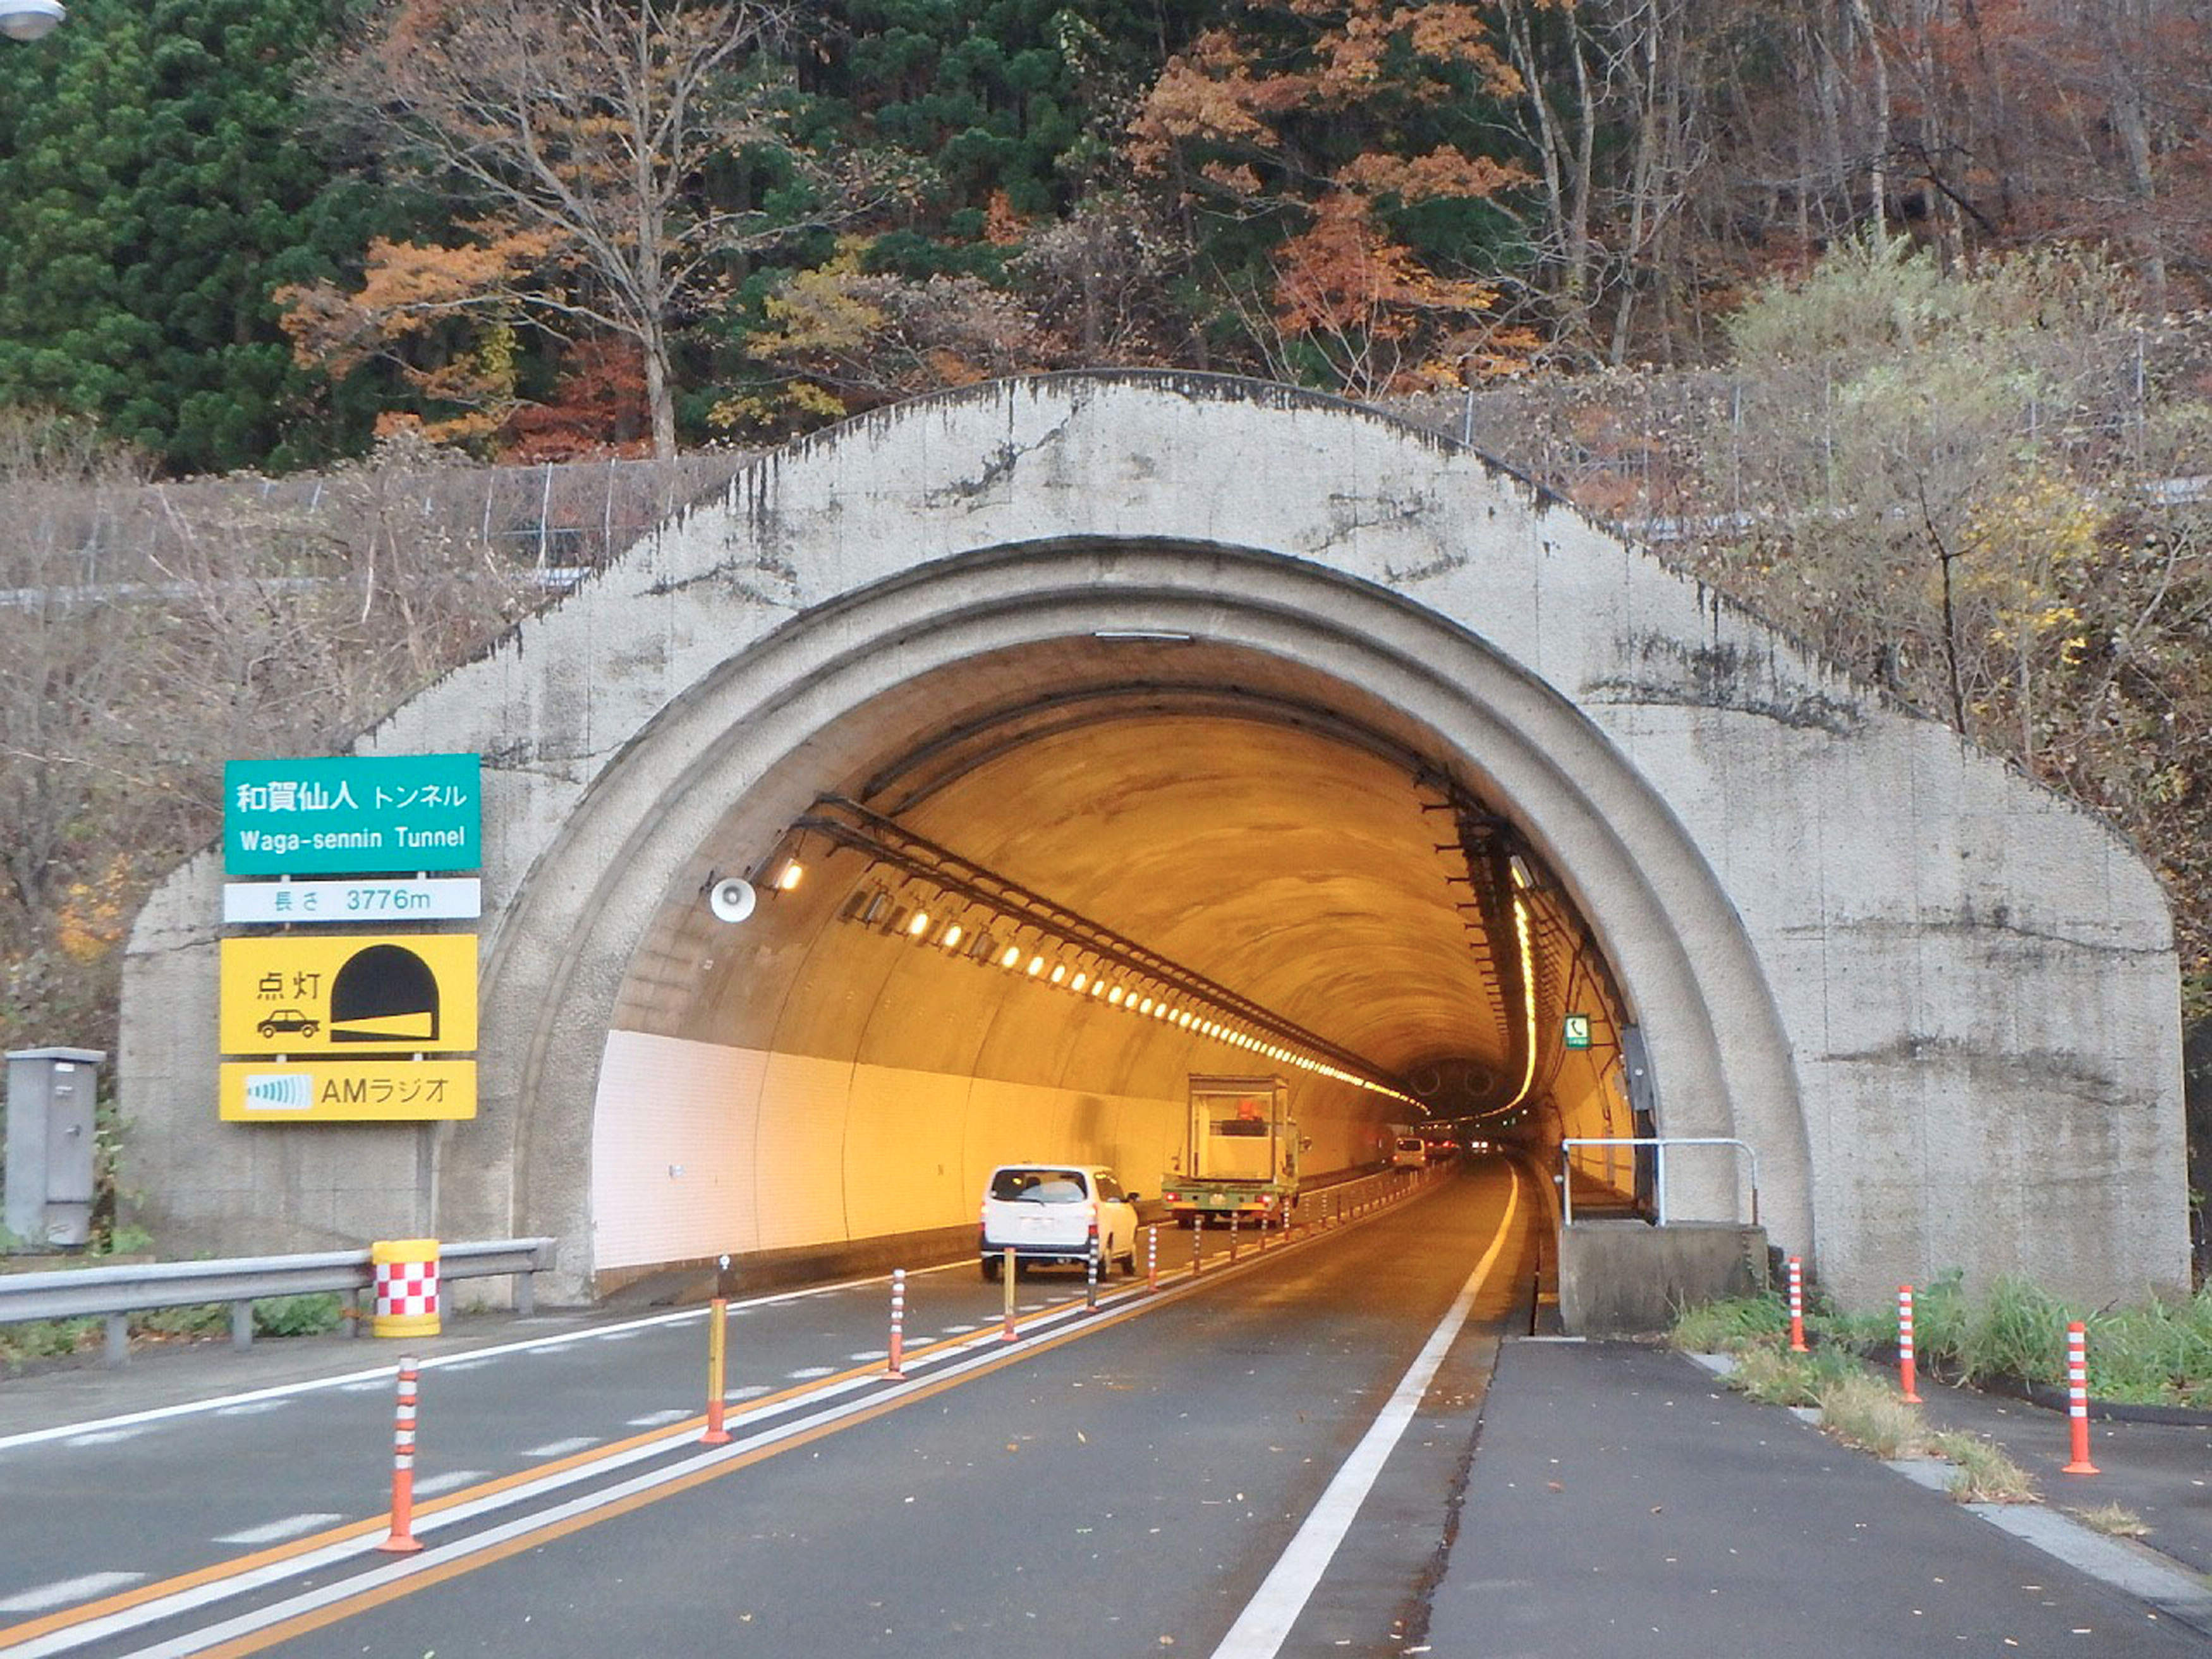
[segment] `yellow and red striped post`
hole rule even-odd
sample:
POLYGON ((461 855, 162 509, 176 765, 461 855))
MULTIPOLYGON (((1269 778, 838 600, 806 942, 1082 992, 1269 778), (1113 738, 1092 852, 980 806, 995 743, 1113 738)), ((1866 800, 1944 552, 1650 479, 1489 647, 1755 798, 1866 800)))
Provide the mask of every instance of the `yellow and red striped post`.
POLYGON ((890 1297, 890 1323, 886 1376, 890 1379, 903 1380, 906 1375, 902 1368, 902 1334, 905 1304, 905 1269, 900 1268, 893 1271, 890 1297))
POLYGON ((1790 1334, 1790 1352, 1803 1352, 1808 1351, 1803 1331, 1802 1259, 1792 1255, 1788 1260, 1788 1299, 1790 1334))
POLYGON ((1010 1245, 1004 1249, 1002 1259, 1002 1277, 1004 1287, 1002 1340, 1011 1342, 1017 1340, 1016 1316, 1016 1291, 1017 1269, 1016 1251, 1010 1245))
POLYGON ((1913 1290, 1910 1285, 1899 1285, 1898 1293, 1899 1355, 1901 1399, 1907 1403, 1923 1403, 1917 1390, 1916 1358, 1913 1318, 1913 1290))
POLYGON ((1147 1228, 1147 1257, 1146 1275, 1148 1293, 1156 1293, 1159 1288, 1158 1253, 1158 1228, 1156 1223, 1147 1228))
POLYGON ((2094 1474, 2100 1472, 2090 1458, 2090 1449, 2086 1370, 2086 1333, 2083 1322, 2070 1322, 2067 1328, 2067 1370, 2071 1459, 2061 1472, 2071 1474, 2094 1474))
POLYGON ((707 1423, 699 1443, 714 1445, 728 1443, 732 1438, 724 1425, 726 1323, 726 1298, 718 1296, 710 1299, 707 1423))
POLYGON ((417 1397, 418 1361, 413 1357, 402 1358, 398 1364, 390 1525, 388 1538, 376 1547, 383 1553, 404 1553, 418 1552, 424 1547, 411 1534, 414 1459, 417 1397))

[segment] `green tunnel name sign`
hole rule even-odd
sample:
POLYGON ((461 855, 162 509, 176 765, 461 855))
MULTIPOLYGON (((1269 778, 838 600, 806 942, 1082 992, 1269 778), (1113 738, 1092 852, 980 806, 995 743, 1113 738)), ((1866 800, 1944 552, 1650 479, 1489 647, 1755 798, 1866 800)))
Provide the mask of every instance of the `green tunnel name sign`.
POLYGON ((471 870, 481 867, 481 759, 477 754, 453 754, 231 761, 224 773, 224 850, 226 872, 238 875, 397 872, 471 870))

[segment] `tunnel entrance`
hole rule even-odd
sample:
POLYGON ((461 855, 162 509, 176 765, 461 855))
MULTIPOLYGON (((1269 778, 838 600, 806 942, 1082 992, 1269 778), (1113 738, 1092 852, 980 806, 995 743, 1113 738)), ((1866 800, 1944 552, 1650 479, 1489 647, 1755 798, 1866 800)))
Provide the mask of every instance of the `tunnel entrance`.
MULTIPOLYGON (((430 686, 360 741, 363 754, 479 753, 484 809, 477 1116, 454 1123, 224 1123, 215 1098, 220 860, 197 858, 149 901, 129 944, 118 1073, 138 1219, 177 1249, 245 1255, 407 1237, 556 1238, 555 1297, 669 1262, 972 1224, 975 1171, 993 1150, 1097 1149, 1149 1190, 1187 1073, 1279 1049, 1310 1099, 1318 1163, 1356 1160, 1410 1105, 1549 1143, 1617 1127, 1739 1142, 1759 1160, 1761 1221, 1845 1297, 1946 1271, 2017 1273, 2092 1303, 2187 1281, 2177 961, 2156 878, 2107 828, 1475 453, 1376 410, 1233 379, 1133 374, 1054 376, 968 388, 885 410, 760 457, 483 657, 430 686), (994 969, 928 941, 947 903, 1029 953, 994 969), (709 878, 771 877, 781 859, 805 869, 739 924, 712 917, 709 878), (1137 1017, 1073 996, 1073 976, 1150 962, 1137 1017), (1081 921, 1091 954, 1046 960, 1081 921), (1589 1049, 1568 1048, 1569 1016, 1588 1016, 1589 1049)), ((1746 1213, 1741 1170, 1668 1165, 1669 1218, 1734 1223, 1746 1213)))
MULTIPOLYGON (((1158 594, 1089 627, 958 654, 900 678, 784 737, 783 751, 719 810, 665 884, 614 1000, 593 1095, 590 1193, 598 1283, 729 1253, 797 1252, 970 1225, 984 1172, 1006 1160, 1103 1161, 1148 1194, 1182 1164, 1189 1076, 1279 1074, 1288 1080, 1310 1176, 1387 1164, 1394 1135, 1413 1131, 1550 1154, 1563 1138, 1626 1136, 1655 1096, 1632 1085, 1623 1048, 1640 1036, 1624 984, 1544 829, 1504 782, 1517 742, 1490 755, 1352 678, 1313 624, 1261 616, 1255 637, 1214 604, 1206 629, 1163 627, 1158 594), (757 896, 740 914, 711 901, 733 875, 757 896)), ((1635 1159, 1610 1150, 1583 1159, 1590 1194, 1635 1195, 1635 1159)), ((881 598, 903 616, 902 663, 921 657, 914 617, 936 598, 909 590, 881 598)), ((1005 555, 1060 562, 1067 580, 1121 550, 1005 555)), ((1468 641, 1438 640, 1447 678, 1465 684, 1468 641)))

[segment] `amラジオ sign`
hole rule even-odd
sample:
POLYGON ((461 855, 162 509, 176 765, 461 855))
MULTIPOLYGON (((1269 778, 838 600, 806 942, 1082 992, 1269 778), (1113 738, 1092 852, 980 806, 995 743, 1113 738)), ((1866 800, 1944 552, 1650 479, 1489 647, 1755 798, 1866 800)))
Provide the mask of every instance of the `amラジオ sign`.
POLYGON ((475 753, 234 761, 225 763, 224 867, 231 874, 362 873, 471 870, 481 866, 481 760, 475 753))
POLYGON ((421 1121, 473 1118, 476 1114, 476 1062, 472 1060, 313 1062, 224 1062, 220 1066, 219 1109, 223 1121, 293 1122, 319 1121, 421 1121))

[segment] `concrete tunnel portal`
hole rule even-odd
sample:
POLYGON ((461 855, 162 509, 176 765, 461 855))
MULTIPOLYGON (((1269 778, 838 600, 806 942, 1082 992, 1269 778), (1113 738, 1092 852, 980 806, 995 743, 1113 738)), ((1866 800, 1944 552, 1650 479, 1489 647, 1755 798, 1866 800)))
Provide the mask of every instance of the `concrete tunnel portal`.
MULTIPOLYGON (((1387 1125, 1415 1116, 1507 1131, 1547 1167, 1562 1137, 1635 1133, 1738 1139, 1758 1157, 1761 1222, 1847 1297, 1944 1272, 2022 1273, 2088 1301, 2187 1282, 2178 985, 2170 920, 2154 877, 2112 830, 1475 453, 1382 414, 1282 387, 1189 374, 1046 375, 896 405, 759 458, 481 658, 428 687, 359 741, 362 754, 477 751, 485 781, 477 1115, 447 1123, 223 1123, 214 1108, 220 858, 195 858, 149 899, 127 945, 118 1078, 139 1221, 179 1249, 242 1255, 416 1236, 555 1238, 551 1296, 580 1297, 722 1255, 824 1254, 972 1226, 982 1170, 1006 1158, 1093 1158, 1150 1194, 1181 1146, 1188 1074, 1283 1070, 1317 1171, 1372 1162, 1387 1125), (764 892, 744 922, 717 920, 707 890, 736 875, 764 892), (1591 1048, 1565 1046, 1566 1015, 1589 1017, 1591 1048), (1118 977, 1139 991, 1138 1015, 1109 1001, 1118 977)), ((1674 1219, 1744 1220, 1747 1168, 1726 1154, 1668 1171, 1674 1219)), ((1626 1160, 1589 1157, 1582 1173, 1626 1186, 1626 1160)))
POLYGON ((734 1241, 748 1251, 806 1247, 828 1190, 844 1238, 927 1231, 966 1217, 990 1165, 1018 1158, 1106 1161, 1148 1194, 1181 1163, 1188 1075, 1279 1073, 1289 1080, 1311 1176, 1386 1161, 1394 1123, 1533 1144, 1539 1115, 1552 1135, 1631 1133, 1620 994, 1589 925, 1473 765, 1341 681, 1249 651, 1152 628, 1053 640, 951 663, 872 699, 832 723, 758 786, 773 800, 808 799, 779 830, 735 802, 666 897, 620 994, 596 1101, 592 1200, 603 1282, 734 1241), (726 874, 750 876, 759 900, 741 922, 717 918, 706 889, 726 874), (668 1198, 686 1180, 714 1194, 672 1230, 668 1198), (1589 1018, 1589 1047, 1565 1046, 1563 1013, 1589 1018))

